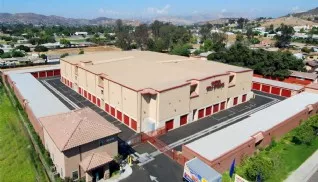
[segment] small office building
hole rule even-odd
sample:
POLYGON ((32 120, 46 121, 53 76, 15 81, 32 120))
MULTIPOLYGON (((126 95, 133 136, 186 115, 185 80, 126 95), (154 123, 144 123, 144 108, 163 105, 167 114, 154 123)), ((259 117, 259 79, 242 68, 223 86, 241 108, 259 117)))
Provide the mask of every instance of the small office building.
POLYGON ((171 130, 234 106, 249 101, 253 96, 251 90, 253 70, 229 65, 217 62, 198 59, 145 51, 117 51, 115 52, 106 52, 74 56, 61 59, 61 81, 126 125, 137 132, 146 132, 161 129, 171 130))

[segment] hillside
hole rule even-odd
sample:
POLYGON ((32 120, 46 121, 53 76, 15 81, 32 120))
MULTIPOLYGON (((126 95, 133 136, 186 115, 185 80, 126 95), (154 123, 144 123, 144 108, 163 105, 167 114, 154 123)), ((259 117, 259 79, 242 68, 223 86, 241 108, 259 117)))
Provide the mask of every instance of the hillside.
POLYGON ((312 9, 308 11, 304 12, 291 14, 293 17, 297 17, 300 18, 305 19, 307 20, 308 18, 314 20, 316 18, 318 18, 318 7, 313 9, 312 9))
MULTIPOLYGON (((0 13, 0 23, 17 24, 24 24, 45 25, 63 25, 70 26, 91 25, 111 25, 115 23, 116 19, 107 18, 105 17, 101 17, 94 19, 88 20, 90 19, 83 19, 67 18, 59 16, 55 16, 53 15, 49 16, 31 13, 18 13, 14 14, 6 13, 0 13)), ((134 26, 139 25, 139 21, 127 20, 123 20, 124 25, 125 24, 134 25, 134 26)))
POLYGON ((279 17, 281 18, 272 19, 268 20, 263 23, 262 22, 262 26, 268 27, 272 24, 273 24, 275 28, 280 26, 282 23, 286 25, 293 26, 310 25, 317 25, 317 23, 310 21, 295 17, 279 17))

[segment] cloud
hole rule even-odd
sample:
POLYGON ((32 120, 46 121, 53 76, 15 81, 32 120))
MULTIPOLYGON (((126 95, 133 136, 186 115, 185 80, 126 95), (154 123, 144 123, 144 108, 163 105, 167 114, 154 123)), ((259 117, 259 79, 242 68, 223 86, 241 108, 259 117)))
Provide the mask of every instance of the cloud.
POLYGON ((151 7, 147 8, 147 12, 151 14, 168 14, 168 12, 171 7, 168 3, 167 6, 166 4, 163 8, 159 9, 161 8, 157 8, 151 7))
POLYGON ((97 10, 99 11, 98 12, 103 15, 122 15, 122 13, 117 11, 104 9, 105 8, 101 8, 97 10))
POLYGON ((296 7, 292 7, 291 11, 294 13, 297 13, 304 12, 304 10, 302 10, 298 7, 300 6, 294 6, 296 7))
POLYGON ((222 8, 221 13, 223 13, 227 12, 227 9, 223 9, 222 8))

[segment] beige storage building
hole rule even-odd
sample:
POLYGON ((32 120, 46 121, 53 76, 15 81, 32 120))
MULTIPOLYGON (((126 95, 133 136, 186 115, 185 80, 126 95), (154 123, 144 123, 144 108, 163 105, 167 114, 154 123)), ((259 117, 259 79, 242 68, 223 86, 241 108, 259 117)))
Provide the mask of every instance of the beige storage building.
POLYGON ((104 110, 137 132, 148 132, 164 128, 168 130, 174 129, 233 106, 247 101, 253 97, 251 90, 253 70, 249 69, 216 62, 152 52, 142 51, 128 51, 120 52, 116 52, 106 52, 74 56, 61 59, 61 81, 104 110))

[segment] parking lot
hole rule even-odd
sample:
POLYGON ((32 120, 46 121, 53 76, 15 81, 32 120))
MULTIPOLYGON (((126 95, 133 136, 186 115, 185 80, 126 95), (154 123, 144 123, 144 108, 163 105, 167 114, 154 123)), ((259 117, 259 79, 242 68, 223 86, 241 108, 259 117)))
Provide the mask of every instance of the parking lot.
MULTIPOLYGON (((135 132, 114 118, 92 103, 87 100, 76 92, 61 83, 59 77, 51 78, 41 79, 42 84, 46 87, 70 109, 76 109, 85 107, 89 107, 110 122, 122 130, 119 136, 122 141, 119 148, 120 153, 132 153, 136 152, 140 154, 146 153, 153 154, 154 160, 142 166, 133 165, 133 174, 123 181, 135 181, 150 182, 155 180, 171 182, 182 181, 183 166, 179 165, 178 163, 160 152, 149 143, 142 143, 132 148, 126 145, 125 141, 126 141, 137 134, 135 132)), ((218 113, 206 118, 204 118, 184 126, 171 131, 164 135, 158 138, 165 143, 171 148, 178 150, 181 150, 181 146, 230 125, 240 121, 252 114, 284 99, 280 97, 274 96, 260 92, 256 92, 255 98, 245 103, 218 113)))

